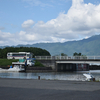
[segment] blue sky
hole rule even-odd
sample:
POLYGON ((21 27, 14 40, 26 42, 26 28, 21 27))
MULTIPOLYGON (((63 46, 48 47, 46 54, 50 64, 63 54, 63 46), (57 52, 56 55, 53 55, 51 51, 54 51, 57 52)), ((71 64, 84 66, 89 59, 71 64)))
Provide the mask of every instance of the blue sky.
POLYGON ((100 33, 100 0, 0 0, 0 46, 9 45, 27 44, 31 44, 45 42, 62 42, 75 40, 79 40, 85 38, 87 38, 93 35, 98 34, 100 33))

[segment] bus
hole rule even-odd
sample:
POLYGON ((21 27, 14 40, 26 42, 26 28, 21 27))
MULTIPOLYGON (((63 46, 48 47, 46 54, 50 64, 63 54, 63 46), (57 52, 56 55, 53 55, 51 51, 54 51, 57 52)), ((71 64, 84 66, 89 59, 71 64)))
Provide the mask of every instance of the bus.
POLYGON ((33 57, 33 53, 27 52, 8 52, 7 55, 7 59, 23 59, 32 58, 33 57))

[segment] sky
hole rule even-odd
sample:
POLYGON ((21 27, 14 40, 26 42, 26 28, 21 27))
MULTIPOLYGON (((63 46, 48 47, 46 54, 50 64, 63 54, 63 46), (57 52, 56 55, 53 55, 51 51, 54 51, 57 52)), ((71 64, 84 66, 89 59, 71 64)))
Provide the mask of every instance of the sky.
POLYGON ((0 0, 0 46, 5 46, 7 45, 12 46, 20 44, 29 44, 42 43, 46 43, 63 42, 76 40, 80 40, 84 38, 86 39, 94 35, 100 34, 100 0, 0 0))

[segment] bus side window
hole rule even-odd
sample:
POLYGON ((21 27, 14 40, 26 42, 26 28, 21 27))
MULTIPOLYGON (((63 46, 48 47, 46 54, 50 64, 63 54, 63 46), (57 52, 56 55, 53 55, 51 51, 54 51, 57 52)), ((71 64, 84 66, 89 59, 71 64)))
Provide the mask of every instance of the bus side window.
POLYGON ((30 54, 27 54, 27 57, 30 57, 30 54))
POLYGON ((7 56, 12 56, 12 54, 8 53, 7 56))

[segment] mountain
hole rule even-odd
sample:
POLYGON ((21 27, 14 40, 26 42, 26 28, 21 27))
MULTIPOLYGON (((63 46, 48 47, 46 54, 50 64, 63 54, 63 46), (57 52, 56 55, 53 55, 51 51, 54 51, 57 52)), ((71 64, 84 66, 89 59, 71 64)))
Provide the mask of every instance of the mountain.
POLYGON ((73 54, 73 53, 77 52, 78 53, 82 53, 82 55, 93 56, 99 56, 100 54, 100 35, 96 35, 91 37, 90 38, 77 41, 70 41, 62 43, 57 42, 59 43, 38 43, 30 45, 29 44, 27 45, 17 45, 17 47, 22 47, 20 46, 27 47, 38 47, 44 49, 45 49, 50 52, 51 55, 58 55, 62 53, 64 53, 68 55, 68 56, 72 56, 73 54))

